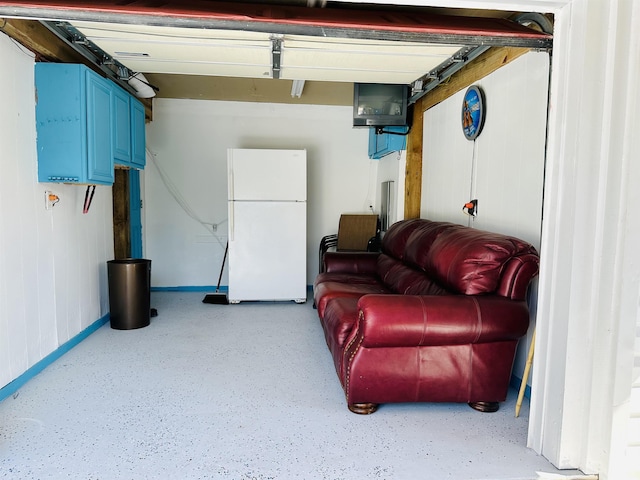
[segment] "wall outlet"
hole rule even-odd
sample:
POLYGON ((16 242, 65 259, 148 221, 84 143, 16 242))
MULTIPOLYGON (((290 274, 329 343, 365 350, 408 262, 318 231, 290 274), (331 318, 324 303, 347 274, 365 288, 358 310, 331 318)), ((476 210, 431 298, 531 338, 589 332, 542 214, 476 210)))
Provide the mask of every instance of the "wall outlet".
POLYGON ((215 232, 213 233, 217 232, 217 224, 212 224, 212 232, 215 232))

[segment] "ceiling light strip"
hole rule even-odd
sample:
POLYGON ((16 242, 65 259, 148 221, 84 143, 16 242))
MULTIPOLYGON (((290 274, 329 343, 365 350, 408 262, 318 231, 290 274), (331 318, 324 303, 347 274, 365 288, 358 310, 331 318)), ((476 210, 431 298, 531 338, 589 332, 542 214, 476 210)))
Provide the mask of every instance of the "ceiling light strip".
POLYGON ((305 83, 305 80, 293 80, 292 84, 291 95, 293 97, 295 97, 300 98, 302 94, 305 83))

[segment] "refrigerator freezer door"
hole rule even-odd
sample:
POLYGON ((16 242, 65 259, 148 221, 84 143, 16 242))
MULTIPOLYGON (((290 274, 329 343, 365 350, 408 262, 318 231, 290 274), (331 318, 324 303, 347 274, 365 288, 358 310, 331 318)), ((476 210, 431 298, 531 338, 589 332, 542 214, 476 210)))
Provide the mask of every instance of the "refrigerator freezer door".
POLYGON ((236 200, 259 201, 264 200, 275 201, 306 201, 306 150, 249 149, 228 149, 229 199, 236 200))
POLYGON ((282 301, 287 300, 306 301, 306 202, 230 202, 229 279, 228 299, 232 304, 242 301, 267 300, 282 301))

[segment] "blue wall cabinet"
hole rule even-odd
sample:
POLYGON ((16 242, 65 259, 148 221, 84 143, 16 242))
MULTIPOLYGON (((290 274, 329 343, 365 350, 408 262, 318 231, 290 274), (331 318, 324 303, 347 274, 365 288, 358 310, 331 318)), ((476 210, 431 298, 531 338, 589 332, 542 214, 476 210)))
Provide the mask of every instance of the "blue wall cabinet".
POLYGON ((38 181, 43 182, 82 183, 111 185, 114 179, 113 166, 113 150, 111 116, 112 106, 112 84, 83 65, 71 64, 36 63, 35 71, 38 166, 38 181))
POLYGON ((406 149, 406 135, 400 135, 396 133, 404 134, 408 132, 408 127, 404 126, 390 126, 383 129, 385 131, 395 133, 385 133, 377 134, 375 127, 370 127, 369 132, 369 139, 368 154, 371 159, 379 159, 393 152, 404 150, 406 149))
POLYGON ((113 112, 112 120, 113 124, 114 160, 115 164, 138 168, 144 168, 146 162, 145 147, 145 109, 141 102, 127 92, 113 84, 113 102, 112 106, 113 112))

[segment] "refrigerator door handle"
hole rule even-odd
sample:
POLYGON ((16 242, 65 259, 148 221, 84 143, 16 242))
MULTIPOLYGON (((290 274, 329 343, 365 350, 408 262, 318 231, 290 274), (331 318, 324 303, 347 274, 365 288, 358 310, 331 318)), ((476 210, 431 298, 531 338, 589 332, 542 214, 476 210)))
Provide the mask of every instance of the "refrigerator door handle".
POLYGON ((231 243, 234 239, 234 187, 233 164, 233 159, 229 151, 228 162, 228 189, 229 211, 229 217, 228 221, 229 229, 229 240, 231 243))
POLYGON ((231 160, 230 158, 228 165, 228 198, 230 201, 234 200, 234 186, 233 165, 231 160))

